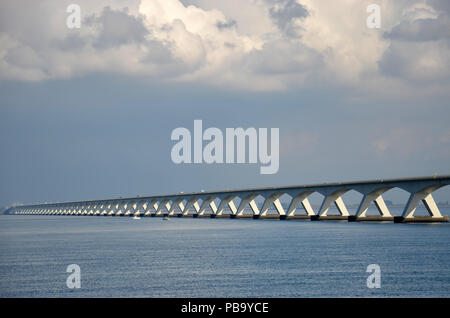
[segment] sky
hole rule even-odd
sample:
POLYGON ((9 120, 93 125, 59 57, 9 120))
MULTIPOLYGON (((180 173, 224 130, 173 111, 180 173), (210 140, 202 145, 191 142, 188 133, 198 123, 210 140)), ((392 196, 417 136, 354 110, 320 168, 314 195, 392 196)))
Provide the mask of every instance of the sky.
MULTIPOLYGON (((104 1, 17 0, 0 3, 0 206, 23 203, 77 200, 254 187, 450 174, 450 2, 446 0, 350 0, 336 1, 314 0, 144 0, 104 1), (172 147, 171 132, 179 126, 192 130, 195 119, 201 119, 205 128, 279 128, 279 171, 275 174, 260 175, 260 164, 174 164, 170 156, 172 147), (68 7, 73 2, 81 7, 81 28, 67 28, 68 7), (380 6, 380 28, 369 28, 366 22, 371 13, 366 10, 371 3, 380 6)), ((436 200, 450 200, 448 187, 436 192, 436 200)), ((395 200, 405 198, 405 193, 391 196, 395 200)))

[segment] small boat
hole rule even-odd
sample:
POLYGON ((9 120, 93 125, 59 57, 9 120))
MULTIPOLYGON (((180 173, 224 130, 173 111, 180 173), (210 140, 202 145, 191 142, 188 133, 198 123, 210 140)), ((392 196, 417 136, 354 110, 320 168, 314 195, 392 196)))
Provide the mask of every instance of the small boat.
POLYGON ((134 216, 133 219, 135 220, 139 220, 142 219, 138 216, 134 216))
POLYGON ((169 220, 171 219, 167 216, 166 216, 162 219, 165 220, 169 220))

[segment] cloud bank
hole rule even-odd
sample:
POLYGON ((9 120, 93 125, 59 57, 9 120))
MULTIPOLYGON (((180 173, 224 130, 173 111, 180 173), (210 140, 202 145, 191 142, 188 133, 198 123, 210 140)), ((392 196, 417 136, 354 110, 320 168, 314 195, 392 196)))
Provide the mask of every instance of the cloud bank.
POLYGON ((42 1, 19 0, 1 3, 0 14, 0 80, 41 81, 78 77, 94 73, 115 73, 130 76, 143 76, 161 81, 198 83, 231 89, 265 91, 289 90, 321 84, 386 94, 433 93, 448 94, 450 76, 450 10, 447 0, 380 1, 382 25, 381 29, 370 29, 366 27, 367 7, 372 1, 278 0, 160 0, 94 1, 78 1, 82 11, 81 29, 67 29, 66 24, 68 1, 42 1))

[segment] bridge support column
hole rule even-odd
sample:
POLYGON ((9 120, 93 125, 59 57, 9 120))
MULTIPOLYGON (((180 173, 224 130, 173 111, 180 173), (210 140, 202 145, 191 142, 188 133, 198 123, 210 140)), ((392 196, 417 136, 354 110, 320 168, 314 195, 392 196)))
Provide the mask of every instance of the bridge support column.
POLYGON ((124 216, 124 213, 126 213, 127 205, 128 205, 127 202, 126 202, 123 201, 118 204, 118 207, 117 212, 112 216, 124 216))
MULTIPOLYGON (((265 200, 259 213, 254 213, 253 218, 256 219, 286 219, 286 214, 279 200, 279 197, 283 194, 281 193, 275 193, 270 195, 266 196, 265 200), (274 215, 275 214, 270 214, 268 215, 267 213, 269 209, 272 204, 273 204, 278 214, 274 215)), ((257 210, 253 210, 254 212, 259 210, 255 209, 257 210)))
POLYGON ((202 204, 200 208, 197 213, 198 217, 210 217, 210 215, 205 214, 205 212, 208 206, 209 206, 212 212, 211 215, 213 214, 215 215, 217 211, 217 208, 214 202, 215 197, 216 196, 206 197, 202 204))
POLYGON ((97 204, 96 210, 94 214, 94 216, 96 216, 100 215, 100 214, 104 207, 104 204, 99 204, 98 206, 97 204))
POLYGON ((311 216, 314 216, 315 214, 314 210, 313 210, 307 197, 312 193, 314 192, 312 191, 307 191, 293 196, 287 212, 287 219, 311 219, 311 216), (306 213, 306 215, 296 215, 295 213, 300 202, 301 202, 302 206, 306 213))
POLYGON ((141 217, 145 216, 146 213, 149 206, 149 202, 145 200, 142 200, 138 202, 135 208, 135 213, 134 211, 133 217, 141 217))
POLYGON ((148 203, 149 202, 144 200, 142 201, 141 201, 138 207, 137 211, 136 211, 134 216, 141 217, 145 216, 146 213, 149 205, 148 203))
POLYGON ((176 214, 178 215, 176 216, 180 218, 183 217, 184 205, 183 203, 184 199, 178 203, 178 208, 179 206, 180 213, 176 214))
POLYGON ((133 201, 130 208, 127 212, 131 212, 128 215, 129 217, 140 216, 140 214, 141 202, 139 202, 136 200, 137 201, 133 201))
POLYGON ((394 223, 404 223, 427 222, 449 222, 449 216, 442 216, 431 194, 431 193, 438 188, 427 188, 417 192, 412 192, 406 205, 403 211, 402 216, 394 217, 394 223), (428 212, 430 216, 414 216, 414 213, 420 200, 422 201, 428 212))
POLYGON ((257 195, 256 194, 252 194, 242 198, 242 199, 237 210, 236 214, 235 214, 229 217, 234 218, 253 218, 253 216, 254 215, 259 215, 259 210, 254 200, 254 199, 257 195), (252 210, 253 211, 253 215, 251 215, 247 215, 243 213, 247 204, 249 204, 252 210))
POLYGON ((325 197, 322 202, 321 206, 317 215, 311 215, 311 221, 326 220, 348 220, 349 213, 341 197, 344 193, 348 191, 348 189, 342 189, 344 190, 339 190, 329 193, 321 193, 325 195, 325 197), (341 215, 327 215, 328 209, 329 211, 330 206, 333 200, 335 204, 340 214, 341 215))
POLYGON ((171 216, 172 216, 176 213, 175 212, 176 207, 179 207, 182 212, 183 210, 183 206, 182 201, 185 199, 181 198, 177 198, 179 199, 174 200, 171 205, 168 215, 171 216))
POLYGON ((168 216, 168 214, 171 208, 170 200, 168 199, 163 199, 165 200, 161 200, 156 210, 155 216, 168 216), (167 211, 167 213, 163 213, 162 210, 165 207, 167 211))
POLYGON ((158 204, 156 200, 149 200, 145 209, 144 215, 142 216, 154 216, 154 213, 151 212, 151 208, 152 208, 156 211, 158 208, 158 204))
POLYGON ((383 198, 382 194, 391 188, 382 188, 371 192, 364 195, 355 215, 349 216, 349 222, 362 221, 393 221, 394 218, 387 207, 383 198), (369 206, 372 201, 374 202, 378 210, 380 215, 372 215, 368 216, 367 213, 369 206))
POLYGON ((120 202, 116 201, 112 203, 111 208, 107 214, 104 216, 114 216, 117 210, 118 211, 120 207, 120 202))
POLYGON ((231 214, 235 214, 237 210, 234 204, 233 199, 236 196, 232 195, 228 195, 228 196, 221 198, 221 200, 216 212, 214 218, 227 218, 230 216, 227 214, 223 214, 224 209, 227 204, 231 212, 231 214))
POLYGON ((124 211, 123 216, 127 216, 129 217, 133 216, 134 212, 135 212, 136 202, 132 201, 131 201, 127 203, 125 208, 124 211))
POLYGON ((188 199, 184 208, 182 211, 183 216, 189 216, 189 211, 192 205, 193 208, 194 206, 195 213, 191 215, 193 217, 197 216, 197 214, 200 209, 200 207, 198 203, 198 197, 193 197, 189 199, 188 199))
POLYGON ((104 205, 102 210, 101 211, 99 215, 101 216, 105 216, 108 215, 108 210, 109 212, 112 208, 112 203, 108 202, 108 203, 104 205))

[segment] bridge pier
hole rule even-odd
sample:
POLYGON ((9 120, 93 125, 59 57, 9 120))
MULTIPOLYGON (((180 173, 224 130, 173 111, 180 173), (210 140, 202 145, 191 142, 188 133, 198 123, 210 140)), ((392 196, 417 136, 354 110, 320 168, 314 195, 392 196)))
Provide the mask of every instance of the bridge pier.
POLYGON ((287 215, 271 214, 268 214, 261 216, 260 219, 274 219, 285 220, 287 217, 287 215))
POLYGON ((229 218, 245 219, 252 219, 254 215, 252 214, 242 214, 236 215, 238 214, 234 215, 233 216, 235 217, 231 217, 229 218))
MULTIPOLYGON (((285 218, 285 220, 311 220, 311 215, 287 215, 285 218)), ((281 220, 281 217, 280 218, 281 220)))
POLYGON ((343 221, 347 221, 349 220, 349 216, 345 215, 312 215, 311 217, 310 215, 311 221, 324 221, 329 220, 338 221, 336 220, 343 221))
POLYGON ((449 222, 449 217, 447 216, 415 216, 411 217, 395 216, 394 219, 394 223, 434 223, 449 222))
POLYGON ((286 215, 272 214, 256 214, 251 217, 254 219, 284 219, 281 217, 286 217, 286 215))
POLYGON ((348 217, 348 221, 351 222, 374 222, 391 221, 389 222, 394 221, 394 216, 371 215, 359 216, 355 215, 351 215, 348 217))
POLYGON ((230 214, 211 214, 211 218, 217 218, 215 219, 220 218, 230 218, 230 214))

